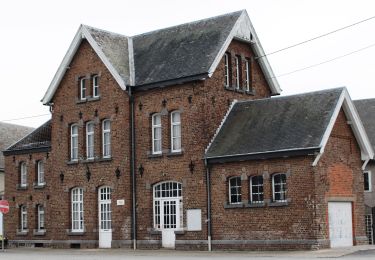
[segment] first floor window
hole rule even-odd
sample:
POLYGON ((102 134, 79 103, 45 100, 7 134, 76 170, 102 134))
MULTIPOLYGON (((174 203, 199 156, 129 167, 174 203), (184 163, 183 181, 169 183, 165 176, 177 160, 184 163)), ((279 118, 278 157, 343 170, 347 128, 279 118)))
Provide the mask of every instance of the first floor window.
POLYGON ((181 117, 180 112, 176 111, 172 113, 171 114, 171 151, 174 152, 180 152, 181 150, 181 117))
POLYGON ((250 199, 252 203, 263 203, 264 199, 263 186, 263 176, 254 176, 250 178, 250 193, 251 199, 250 199))
POLYGON ((38 173, 37 176, 37 184, 39 185, 43 185, 44 183, 44 165, 43 161, 38 161, 37 166, 38 173))
POLYGON ((41 231, 45 229, 45 215, 44 206, 42 205, 38 205, 37 209, 38 217, 38 230, 41 231))
POLYGON ((241 79, 240 81, 241 77, 241 61, 239 56, 235 56, 236 73, 236 89, 239 89, 240 87, 241 79))
POLYGON ((250 71, 251 73, 250 63, 249 59, 246 59, 245 62, 245 85, 246 91, 250 91, 251 87, 251 82, 250 71))
POLYGON ((365 215, 365 220, 366 234, 368 238, 369 244, 373 244, 374 243, 373 236, 374 235, 373 232, 373 219, 371 214, 367 214, 369 215, 365 215))
POLYGON ((94 123, 92 122, 90 122, 86 124, 86 153, 87 159, 94 159, 94 123))
POLYGON ((20 165, 20 186, 23 187, 27 187, 27 166, 25 162, 22 162, 20 165))
POLYGON ((84 230, 84 221, 83 200, 83 189, 81 188, 74 188, 71 193, 71 202, 72 222, 72 231, 75 232, 83 232, 84 230))
POLYGON ((370 192, 372 190, 371 183, 371 173, 370 171, 366 171, 363 173, 364 179, 364 191, 366 191, 370 192))
POLYGON ((75 124, 71 126, 71 160, 74 161, 78 160, 78 125, 75 124))
POLYGON ((161 154, 162 152, 162 132, 161 119, 161 115, 159 114, 154 114, 152 117, 152 153, 155 154, 161 154))
POLYGON ((232 204, 236 204, 241 203, 241 177, 231 177, 229 180, 229 203, 232 204))
POLYGON ((80 98, 81 100, 85 100, 86 98, 86 80, 85 78, 81 78, 80 81, 80 98))
POLYGON ((93 88, 93 97, 99 97, 99 77, 98 75, 94 75, 92 78, 93 88))
POLYGON ((111 157, 111 123, 109 119, 107 119, 103 121, 102 126, 103 135, 102 139, 103 145, 103 157, 107 158, 111 157))
POLYGON ((22 207, 21 205, 20 212, 20 225, 21 223, 20 230, 22 231, 26 231, 28 227, 27 222, 27 208, 24 204, 22 207))
POLYGON ((287 193, 286 174, 280 173, 276 174, 275 173, 272 177, 273 197, 273 201, 278 202, 284 202, 288 199, 286 197, 287 193))

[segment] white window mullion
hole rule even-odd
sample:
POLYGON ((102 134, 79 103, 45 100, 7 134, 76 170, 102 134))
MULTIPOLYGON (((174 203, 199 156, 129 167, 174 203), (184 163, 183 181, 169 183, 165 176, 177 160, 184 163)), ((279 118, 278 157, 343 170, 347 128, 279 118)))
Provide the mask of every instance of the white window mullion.
POLYGON ((171 152, 181 152, 181 117, 180 112, 176 111, 176 112, 171 113, 171 152))
POLYGON ((75 161, 78 160, 78 125, 72 125, 71 128, 71 161, 75 161))
POLYGON ((153 154, 161 154, 162 152, 162 131, 161 120, 161 116, 160 114, 156 114, 152 116, 152 150, 153 154))
POLYGON ((38 177, 37 184, 39 185, 43 185, 45 184, 44 179, 44 165, 43 161, 39 161, 38 164, 38 177))
POLYGON ((100 76, 97 75, 93 76, 92 80, 93 86, 93 97, 99 97, 99 77, 100 76))
POLYGON ((27 166, 25 162, 22 162, 21 165, 20 182, 20 186, 23 187, 27 187, 27 166))
POLYGON ((92 122, 90 122, 86 124, 86 155, 87 159, 94 159, 94 123, 92 122))
POLYGON ((104 158, 108 158, 111 157, 111 123, 109 119, 103 121, 102 130, 103 134, 102 138, 103 146, 102 151, 103 149, 103 156, 104 158))
POLYGON ((84 220, 83 199, 83 189, 81 188, 74 188, 72 191, 71 195, 72 205, 72 232, 83 232, 84 230, 84 220))
POLYGON ((86 100, 86 80, 85 78, 81 78, 80 81, 80 99, 82 100, 86 100))

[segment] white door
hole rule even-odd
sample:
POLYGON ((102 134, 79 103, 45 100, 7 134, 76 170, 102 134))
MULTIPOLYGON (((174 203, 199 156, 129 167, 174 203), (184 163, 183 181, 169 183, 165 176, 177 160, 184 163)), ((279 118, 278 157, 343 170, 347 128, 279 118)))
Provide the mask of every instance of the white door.
POLYGON ((112 237, 111 220, 111 188, 109 187, 104 187, 100 188, 98 193, 99 201, 98 203, 99 207, 99 248, 111 248, 112 237))
POLYGON ((353 246, 352 220, 352 206, 351 202, 328 202, 329 226, 329 230, 331 246, 332 248, 337 247, 353 246))
POLYGON ((181 184, 176 182, 164 182, 159 184, 154 187, 154 225, 155 229, 160 230, 162 234, 162 246, 165 248, 174 248, 176 239, 175 234, 175 230, 181 230, 182 224, 182 213, 181 215, 182 207, 181 184))

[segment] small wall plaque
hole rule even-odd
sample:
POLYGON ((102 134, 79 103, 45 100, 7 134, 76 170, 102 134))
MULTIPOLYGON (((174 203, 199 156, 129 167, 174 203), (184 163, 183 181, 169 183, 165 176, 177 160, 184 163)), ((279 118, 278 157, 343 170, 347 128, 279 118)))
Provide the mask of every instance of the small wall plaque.
POLYGON ((121 206, 125 205, 125 200, 123 199, 119 199, 121 200, 117 200, 117 206, 121 206))

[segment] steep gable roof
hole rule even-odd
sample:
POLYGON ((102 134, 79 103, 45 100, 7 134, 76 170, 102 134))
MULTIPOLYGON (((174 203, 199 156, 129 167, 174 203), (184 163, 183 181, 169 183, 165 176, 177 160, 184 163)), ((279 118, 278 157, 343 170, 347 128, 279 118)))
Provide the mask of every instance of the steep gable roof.
POLYGON ((249 101, 236 102, 231 109, 206 151, 205 157, 209 159, 228 158, 228 160, 236 160, 240 158, 260 158, 281 157, 286 154, 322 154, 339 112, 342 107, 346 115, 351 122, 351 126, 361 149, 363 161, 373 157, 373 151, 358 115, 345 88, 334 89, 288 96, 249 101))
POLYGON ((373 148, 375 151, 375 99, 365 99, 363 100, 357 100, 353 101, 355 105, 357 110, 365 129, 373 148))
POLYGON ((3 153, 2 151, 22 138, 28 134, 33 131, 33 128, 29 127, 11 124, 5 123, 0 122, 0 169, 4 169, 4 160, 3 153))
MULTIPOLYGON (((248 43, 258 57, 263 56, 264 52, 246 11, 245 10, 197 21, 159 30, 131 37, 124 36, 84 25, 81 25, 72 42, 42 101, 46 105, 52 101, 54 94, 78 48, 82 39, 86 39, 112 74, 122 89, 126 91, 126 86, 162 86, 170 84, 175 80, 186 81, 211 77, 232 40, 237 39, 248 43)), ((271 89, 272 94, 279 95, 281 91, 266 56, 258 60, 260 66, 271 89)))
POLYGON ((42 151, 49 150, 51 146, 51 119, 20 140, 6 149, 4 152, 4 155, 18 154, 23 153, 27 153, 31 150, 42 151))

